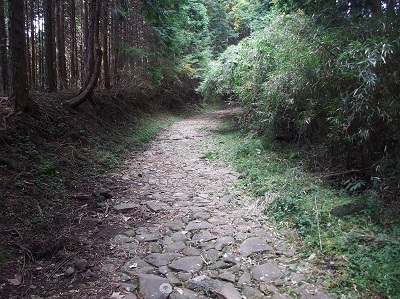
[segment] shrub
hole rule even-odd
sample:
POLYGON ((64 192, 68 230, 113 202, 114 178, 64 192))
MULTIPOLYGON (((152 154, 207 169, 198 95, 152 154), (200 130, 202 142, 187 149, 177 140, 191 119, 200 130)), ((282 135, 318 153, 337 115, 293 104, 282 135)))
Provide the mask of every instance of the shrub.
POLYGON ((400 93, 398 69, 400 68, 399 49, 400 39, 396 33, 399 29, 399 22, 384 16, 380 19, 343 20, 339 27, 324 27, 302 12, 287 15, 276 15, 248 38, 243 40, 237 45, 229 47, 217 60, 213 62, 199 89, 207 99, 214 100, 219 98, 237 100, 244 109, 242 124, 249 129, 253 129, 263 135, 271 133, 282 139, 304 143, 325 144, 325 153, 336 165, 354 169, 369 170, 370 175, 396 178, 400 169, 399 156, 400 93))

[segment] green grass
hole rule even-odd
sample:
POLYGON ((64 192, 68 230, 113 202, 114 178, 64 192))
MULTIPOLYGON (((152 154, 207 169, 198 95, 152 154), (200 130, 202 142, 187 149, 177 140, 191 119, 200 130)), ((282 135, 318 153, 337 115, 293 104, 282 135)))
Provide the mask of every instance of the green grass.
POLYGON ((368 190, 356 196, 349 195, 348 186, 338 189, 333 187, 319 178, 317 174, 307 172, 302 161, 298 157, 302 155, 288 147, 284 148, 271 142, 263 141, 256 136, 227 130, 220 130, 228 132, 215 139, 215 150, 204 155, 208 158, 222 158, 234 163, 240 174, 240 183, 255 199, 263 198, 271 203, 265 212, 279 225, 288 224, 297 231, 297 244, 302 244, 298 249, 303 258, 307 258, 315 252, 319 258, 315 261, 324 267, 328 266, 335 270, 335 276, 330 282, 331 291, 355 298, 371 298, 375 296, 383 296, 387 298, 400 298, 400 223, 397 218, 388 224, 388 213, 380 207, 378 197, 374 191, 368 190), (367 208, 359 213, 339 218, 329 214, 334 206, 351 202, 355 200, 361 200, 367 203, 367 208), (217 155, 213 153, 225 152, 217 155))
POLYGON ((128 125, 117 134, 116 136, 114 132, 104 137, 107 141, 103 143, 95 143, 93 149, 89 149, 90 153, 86 153, 86 154, 95 156, 98 163, 105 166, 107 168, 115 168, 121 166, 123 161, 122 158, 129 156, 132 152, 145 149, 149 143, 161 130, 166 129, 176 122, 182 119, 181 117, 170 114, 160 114, 154 116, 144 117, 134 120, 135 124, 128 125))

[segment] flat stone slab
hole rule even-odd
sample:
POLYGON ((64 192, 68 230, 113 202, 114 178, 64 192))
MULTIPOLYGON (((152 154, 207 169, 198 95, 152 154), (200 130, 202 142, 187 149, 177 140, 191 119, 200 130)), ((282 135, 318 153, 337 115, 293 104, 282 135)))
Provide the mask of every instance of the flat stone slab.
POLYGON ((176 286, 181 286, 182 284, 181 280, 174 274, 176 273, 171 272, 167 272, 165 275, 166 277, 169 281, 171 285, 176 286))
POLYGON ((216 241, 215 248, 217 250, 222 250, 227 246, 234 244, 235 242, 234 238, 229 236, 225 236, 225 237, 218 238, 216 241))
POLYGON ((187 247, 185 243, 182 241, 178 241, 164 246, 164 251, 167 252, 174 252, 176 253, 181 251, 187 247))
POLYGON ((187 231, 189 231, 201 229, 209 229, 213 227, 214 227, 214 225, 208 222, 204 221, 193 221, 189 222, 185 229, 187 231))
POLYGON ((169 210, 172 208, 167 204, 162 202, 154 201, 149 201, 145 203, 148 208, 152 211, 154 212, 158 212, 164 210, 169 210))
POLYGON ((166 223, 165 222, 164 226, 168 227, 173 230, 176 231, 183 229, 184 225, 185 226, 183 222, 181 221, 171 221, 166 223))
POLYGON ((263 282, 270 282, 276 279, 281 277, 283 274, 282 272, 276 264, 272 263, 267 263, 260 265, 253 268, 251 272, 252 275, 255 280, 263 282))
POLYGON ((242 294, 244 295, 246 299, 261 299, 265 298, 265 294, 261 293, 258 289, 251 287, 247 286, 245 287, 244 288, 242 294))
POLYGON ((187 282, 186 287, 191 290, 201 290, 213 293, 220 299, 243 299, 239 292, 232 283, 219 281, 212 279, 205 275, 201 275, 192 279, 187 282))
POLYGON ((221 236, 232 236, 236 231, 236 229, 231 225, 220 225, 219 224, 215 221, 211 221, 211 219, 209 219, 207 220, 211 223, 219 226, 213 228, 213 232, 217 233, 221 236))
POLYGON ((204 263, 202 258, 198 256, 194 256, 192 257, 186 257, 175 260, 175 261, 168 265, 168 267, 176 271, 195 272, 196 272, 200 271, 204 263))
POLYGON ((169 283, 168 279, 164 278, 154 275, 140 275, 139 278, 140 292, 143 296, 143 299, 167 299, 172 292, 173 291, 172 287, 169 283))
POLYGON ((234 254, 229 253, 225 253, 223 256, 223 261, 228 263, 237 264, 241 261, 241 258, 238 256, 234 254))
POLYGON ((217 239, 219 237, 215 234, 213 234, 208 231, 202 231, 201 233, 197 234, 194 235, 192 239, 194 241, 206 242, 217 239))
POLYGON ((173 241, 185 241, 190 239, 191 235, 192 234, 186 231, 179 231, 181 232, 176 232, 171 235, 171 237, 173 241))
POLYGON ((152 266, 148 263, 141 259, 137 257, 134 258, 125 263, 125 265, 121 268, 122 272, 126 273, 130 275, 143 274, 148 273, 154 270, 154 267, 152 266))
POLYGON ((120 283, 120 287, 127 291, 128 292, 132 292, 136 290, 138 286, 137 284, 127 283, 120 283))
POLYGON ((211 217, 211 214, 208 212, 200 211, 193 214, 193 218, 196 219, 205 220, 211 217))
POLYGON ((161 239, 161 235, 157 233, 143 233, 139 235, 135 238, 140 242, 148 242, 159 241, 157 240, 161 239))
POLYGON ((298 295, 301 296, 302 299, 327 299, 331 298, 326 292, 319 289, 310 285, 304 284, 293 291, 298 295))
POLYGON ((113 242, 115 244, 121 245, 125 243, 130 243, 134 241, 135 241, 135 239, 131 237, 129 237, 125 235, 124 235, 119 234, 114 237, 113 242))
POLYGON ((242 297, 238 290, 236 289, 232 283, 224 282, 218 282, 217 284, 217 288, 215 291, 215 292, 220 299, 242 299, 242 297))
POLYGON ((216 281, 205 275, 201 275, 201 276, 194 277, 193 279, 188 280, 186 284, 186 288, 193 291, 200 290, 207 290, 214 291, 216 288, 216 281))
POLYGON ((171 252, 173 253, 155 253, 151 254, 145 258, 144 259, 146 262, 157 267, 160 267, 168 265, 171 261, 181 256, 180 254, 171 252))
POLYGON ((235 283, 236 281, 236 275, 232 273, 224 272, 226 273, 222 273, 217 277, 221 280, 230 282, 235 283))
POLYGON ((188 289, 184 289, 186 288, 182 289, 178 289, 170 295, 170 299, 208 299, 208 298, 202 295, 188 289))
POLYGON ((238 286, 243 286, 251 284, 251 277, 250 273, 246 272, 244 272, 240 277, 238 281, 238 286))
POLYGON ((246 257, 254 253, 258 253, 262 252, 271 251, 272 247, 268 245, 266 241, 265 240, 258 237, 254 237, 246 239, 241 245, 240 244, 239 250, 242 256, 246 257))
POLYGON ((135 209, 139 209, 140 207, 141 206, 135 203, 122 203, 117 205, 116 205, 113 207, 114 209, 115 210, 122 213, 125 212, 129 212, 131 210, 135 209))
POLYGON ((222 253, 214 249, 210 249, 210 250, 205 251, 202 256, 208 261, 213 262, 217 261, 221 256, 222 253))

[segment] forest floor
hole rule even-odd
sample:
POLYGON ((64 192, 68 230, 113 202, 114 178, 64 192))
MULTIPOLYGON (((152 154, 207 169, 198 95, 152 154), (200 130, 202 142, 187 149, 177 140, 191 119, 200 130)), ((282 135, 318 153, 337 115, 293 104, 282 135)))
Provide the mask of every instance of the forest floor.
MULTIPOLYGON (((313 264, 313 254, 308 258, 301 257, 297 252, 297 244, 289 241, 288 237, 295 235, 295 231, 279 228, 263 212, 265 207, 251 199, 238 182, 240 176, 229 163, 209 158, 206 154, 215 150, 215 139, 223 133, 222 125, 238 111, 230 109, 205 113, 179 121, 161 131, 145 150, 132 152, 125 156, 123 167, 97 177, 97 183, 85 187, 85 182, 77 182, 76 191, 67 195, 69 211, 61 210, 71 216, 66 222, 65 215, 59 215, 57 219, 51 218, 59 227, 56 234, 51 233, 51 227, 43 226, 43 235, 49 234, 47 238, 36 240, 44 258, 36 258, 31 247, 26 246, 22 227, 9 227, 3 231, 3 240, 6 233, 13 235, 13 243, 7 242, 22 253, 18 262, 2 263, 2 273, 0 279, 0 298, 146 298, 219 298, 234 299, 239 298, 336 298, 325 291, 327 284, 324 278, 332 274, 328 268, 313 264)), ((19 182, 22 194, 31 195, 36 185, 22 178, 19 182)), ((38 198, 32 206, 39 216, 45 214, 38 198)), ((52 209, 55 215, 59 206, 55 205, 52 209)), ((5 256, 9 247, 2 246, 5 256)), ((4 161, 3 165, 10 167, 10 163, 4 161)))

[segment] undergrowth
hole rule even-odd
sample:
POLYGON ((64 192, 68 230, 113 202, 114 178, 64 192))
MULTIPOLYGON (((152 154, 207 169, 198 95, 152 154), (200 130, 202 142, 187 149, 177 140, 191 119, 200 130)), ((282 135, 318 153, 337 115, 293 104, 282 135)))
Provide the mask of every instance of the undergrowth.
MULTIPOLYGON (((111 172, 115 173, 123 166, 123 162, 136 151, 142 150, 160 130, 167 128, 182 117, 178 112, 174 114, 159 105, 148 111, 138 110, 136 105, 124 99, 114 100, 108 95, 96 95, 96 106, 86 105, 73 113, 62 107, 63 95, 46 96, 42 99, 36 99, 40 106, 40 113, 32 117, 22 116, 9 124, 7 129, 0 131, 0 189, 3 193, 0 197, 0 269, 12 263, 27 254, 33 259, 51 258, 58 250, 72 249, 79 240, 67 232, 76 231, 80 228, 85 231, 83 215, 91 214, 90 210, 95 208, 95 203, 88 201, 84 203, 70 199, 70 195, 79 194, 91 196, 94 191, 106 184, 107 173, 111 172)), ((0 275, 0 283, 6 278, 0 275)))
POLYGON ((352 192, 347 188, 334 188, 321 178, 325 175, 308 172, 301 158, 302 154, 288 146, 279 145, 273 140, 260 139, 257 135, 235 132, 231 130, 221 129, 220 140, 216 141, 215 150, 204 155, 210 159, 226 159, 234 164, 241 175, 241 184, 254 198, 263 199, 268 202, 268 207, 264 212, 276 221, 277 225, 289 225, 297 231, 297 243, 302 245, 297 249, 304 259, 316 254, 318 258, 314 262, 334 273, 330 278, 330 290, 349 298, 399 298, 400 290, 400 221, 391 215, 380 206, 377 194, 373 190, 357 191, 358 187, 354 183, 352 192), (358 201, 364 203, 364 208, 357 213, 341 217, 335 217, 330 213, 333 207, 358 201))

